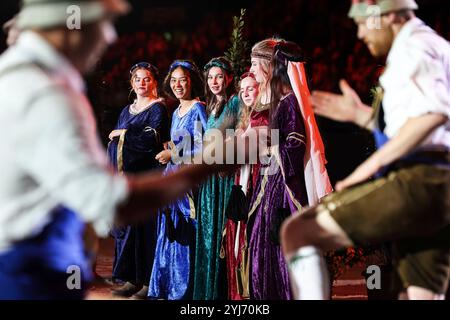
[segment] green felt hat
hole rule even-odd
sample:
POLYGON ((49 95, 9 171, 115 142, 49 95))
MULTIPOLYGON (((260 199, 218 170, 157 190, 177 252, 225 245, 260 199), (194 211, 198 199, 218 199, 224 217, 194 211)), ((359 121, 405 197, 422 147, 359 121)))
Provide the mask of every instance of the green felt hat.
POLYGON ((383 14, 390 12, 408 9, 413 10, 419 9, 417 3, 413 0, 353 0, 348 16, 351 18, 364 18, 375 15, 376 13, 383 14), (372 9, 376 7, 376 10, 372 9))
POLYGON ((112 17, 122 15, 126 13, 130 10, 130 4, 125 0, 23 0, 21 9, 17 17, 16 26, 20 29, 24 29, 35 28, 42 29, 66 25, 68 20, 74 13, 78 12, 81 24, 92 23, 107 17, 112 17))

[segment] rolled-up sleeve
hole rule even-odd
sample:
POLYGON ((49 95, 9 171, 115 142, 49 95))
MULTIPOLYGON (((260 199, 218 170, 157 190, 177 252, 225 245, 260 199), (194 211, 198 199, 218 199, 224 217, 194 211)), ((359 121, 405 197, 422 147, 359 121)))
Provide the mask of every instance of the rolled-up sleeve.
POLYGON ((429 113, 439 113, 450 117, 450 95, 448 73, 448 68, 440 55, 432 50, 428 50, 416 48, 412 48, 415 56, 411 70, 408 94, 409 102, 407 105, 407 113, 409 117, 417 117, 429 113))
MULTIPOLYGON (((400 129, 409 118, 415 118, 431 113, 445 115, 448 119, 450 115, 450 63, 449 59, 450 47, 447 42, 427 29, 423 29, 419 23, 420 32, 414 32, 406 30, 395 42, 388 57, 386 70, 380 78, 380 82, 384 90, 383 104, 386 125, 385 132, 390 138, 396 135, 400 129)), ((430 136, 427 143, 431 141, 435 144, 447 144, 445 129, 441 128, 430 136)))

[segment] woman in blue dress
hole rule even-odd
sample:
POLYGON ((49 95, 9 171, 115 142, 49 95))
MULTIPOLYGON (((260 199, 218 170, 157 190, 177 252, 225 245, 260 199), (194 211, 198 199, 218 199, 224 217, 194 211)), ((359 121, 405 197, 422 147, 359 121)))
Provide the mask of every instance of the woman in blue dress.
MULTIPOLYGON (((153 299, 166 299, 170 300, 191 299, 192 295, 193 268, 195 254, 196 214, 194 197, 193 192, 189 192, 183 197, 160 211, 158 215, 158 226, 157 243, 154 263, 149 286, 148 296, 153 299)), ((164 90, 171 96, 179 100, 179 107, 173 112, 169 148, 158 154, 156 158, 163 164, 167 164, 165 173, 176 171, 184 163, 192 163, 193 157, 199 153, 201 157, 203 133, 206 127, 207 118, 205 105, 197 99, 202 93, 202 78, 195 64, 186 60, 176 60, 170 67, 164 82, 164 90)))
MULTIPOLYGON (((125 107, 121 113, 116 126, 109 136, 108 154, 110 161, 118 172, 125 173, 134 173, 146 171, 162 167, 156 159, 156 155, 163 150, 163 143, 169 141, 168 132, 169 121, 166 108, 158 93, 157 68, 146 62, 140 62, 132 67, 130 71, 132 89, 136 95, 136 100, 131 104, 125 107)), ((121 296, 130 296, 134 294, 136 298, 146 297, 156 243, 156 218, 150 218, 149 222, 114 228, 111 233, 115 239, 115 258, 113 266, 113 278, 126 282, 122 287, 113 290, 113 294, 121 296)))
MULTIPOLYGON (((194 293, 194 300, 215 300, 227 297, 226 282, 226 268, 225 261, 219 257, 222 240, 222 235, 225 225, 225 211, 234 181, 234 174, 221 176, 216 174, 212 176, 200 187, 198 209, 198 219, 195 270, 194 293)), ((217 57, 210 60, 204 67, 204 75, 206 79, 205 89, 207 104, 208 117, 207 130, 214 129, 234 129, 238 121, 240 108, 238 96, 234 94, 233 75, 230 63, 223 57, 217 57), (227 123, 226 128, 222 128, 225 120, 227 123)))

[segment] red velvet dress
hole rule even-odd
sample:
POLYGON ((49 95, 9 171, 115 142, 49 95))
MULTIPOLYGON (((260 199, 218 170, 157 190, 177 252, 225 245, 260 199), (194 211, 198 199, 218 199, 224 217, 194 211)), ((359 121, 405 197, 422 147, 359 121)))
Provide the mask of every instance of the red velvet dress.
MULTIPOLYGON (((250 297, 242 296, 238 289, 237 283, 236 270, 241 266, 242 258, 242 250, 245 245, 245 231, 247 227, 247 221, 235 222, 229 219, 226 221, 224 241, 224 248, 226 259, 227 269, 228 299, 233 300, 240 300, 247 299, 250 297)), ((250 127, 254 128, 255 127, 268 126, 269 120, 269 109, 258 112, 252 111, 250 118, 250 127)), ((246 195, 250 202, 259 174, 260 165, 250 165, 250 175, 247 184, 247 191, 246 195)), ((238 172, 236 176, 236 185, 239 185, 241 181, 241 176, 238 172)))

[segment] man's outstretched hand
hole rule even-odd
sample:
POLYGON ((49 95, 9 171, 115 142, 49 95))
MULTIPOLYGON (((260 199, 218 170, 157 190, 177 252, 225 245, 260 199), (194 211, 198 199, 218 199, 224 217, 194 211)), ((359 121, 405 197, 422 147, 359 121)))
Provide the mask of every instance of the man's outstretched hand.
POLYGON ((323 91, 313 91, 311 97, 311 103, 315 113, 321 116, 329 118, 336 121, 345 122, 351 122, 363 127, 367 124, 371 115, 371 108, 362 103, 358 95, 349 85, 345 80, 340 80, 339 85, 342 92, 341 95, 323 91))

